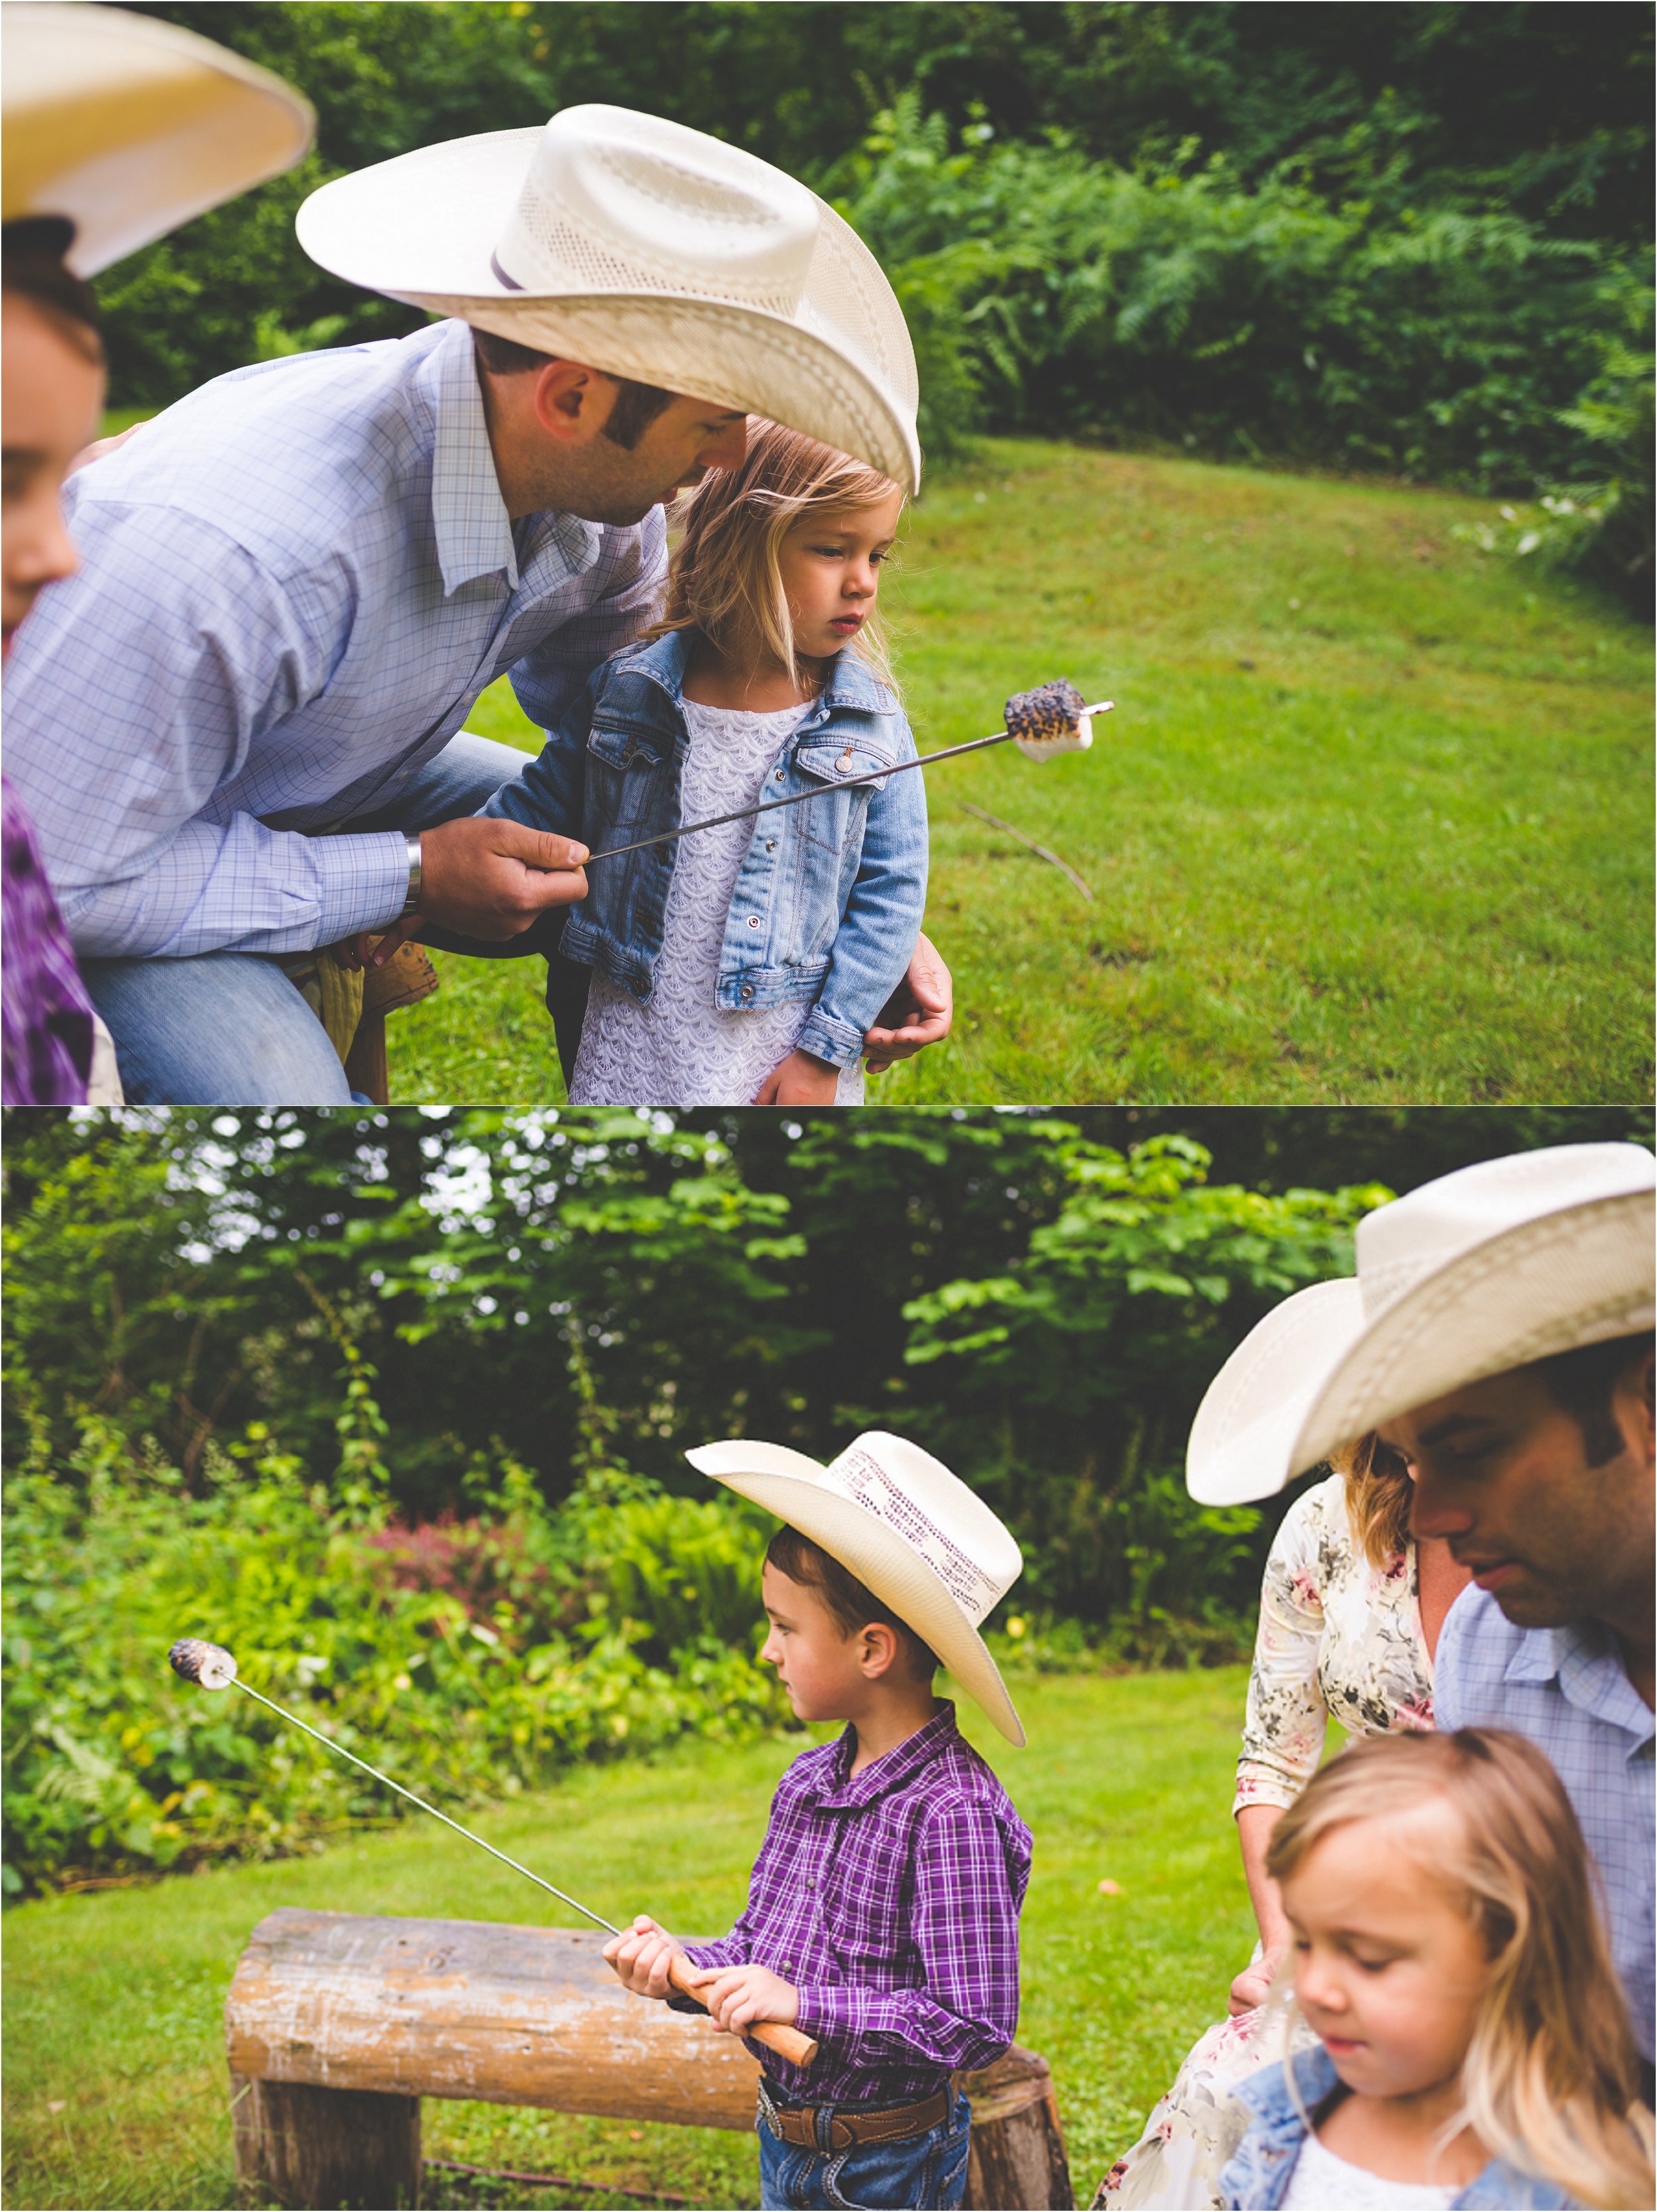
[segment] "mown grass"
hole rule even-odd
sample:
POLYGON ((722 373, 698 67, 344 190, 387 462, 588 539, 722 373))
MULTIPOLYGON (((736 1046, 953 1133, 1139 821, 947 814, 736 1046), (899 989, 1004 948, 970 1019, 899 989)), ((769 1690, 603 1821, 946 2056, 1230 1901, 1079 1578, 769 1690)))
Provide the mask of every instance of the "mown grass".
MULTIPOLYGON (((1579 586, 1502 564, 1452 534, 1491 510, 1471 498, 1023 442, 990 441, 972 468, 938 482, 914 512, 890 590, 911 717, 924 750, 995 728, 1005 696, 1061 672, 1117 702, 1090 754, 1033 769, 1008 748, 929 772, 934 863, 927 926, 956 973, 956 1035, 870 1089, 881 1102, 1606 1102, 1650 1096, 1649 637, 1620 610, 1579 586), (1058 873, 956 803, 981 805, 1060 853, 1092 886, 1089 904, 1058 873)), ((481 963, 438 957, 445 989, 391 1025, 393 1096, 405 1102, 561 1099, 536 961, 481 963)), ((531 749, 539 742, 503 684, 482 700, 470 726, 531 749)))
MULTIPOLYGON (((1002 1773, 1036 1838, 1035 1868, 1024 1917, 1023 2009, 1018 2036, 1052 2063, 1080 2202, 1129 2142, 1197 2033, 1222 2009, 1228 1980, 1247 1954, 1252 1928, 1228 1811, 1246 1670, 1030 1681, 1017 1690, 1032 1744, 1013 1753, 965 1705, 963 1724, 1002 1773)), ((151 1887, 30 1903, 7 1915, 4 2203, 15 2207, 224 2207, 235 2202, 221 2028, 223 1998, 237 1957, 256 1921, 278 1905, 531 1923, 540 1917, 527 1886, 434 1823, 412 1814, 407 1826, 307 1858, 165 1880, 151 1887)), ((732 1748, 692 1747, 648 1764, 580 1771, 558 1788, 484 1816, 481 1832, 615 1919, 645 1908, 684 1930, 723 1929, 740 1909, 773 1780, 800 1744, 795 1737, 732 1748)), ((735 2133, 657 2128, 431 2100, 423 2107, 427 2155, 675 2192, 696 2205, 742 2207, 758 2202, 752 2139, 735 2133)), ((507 2192, 495 2201, 551 2206, 618 2202, 584 2191, 507 2192)), ((436 2169, 427 2173, 429 2206, 474 2201, 436 2169)))

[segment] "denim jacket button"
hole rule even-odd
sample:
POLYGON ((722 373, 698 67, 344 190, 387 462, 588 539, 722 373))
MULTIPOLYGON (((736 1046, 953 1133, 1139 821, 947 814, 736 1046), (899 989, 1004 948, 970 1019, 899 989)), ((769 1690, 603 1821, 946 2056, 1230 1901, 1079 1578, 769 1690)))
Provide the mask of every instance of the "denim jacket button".
POLYGON ((758 929, 761 927, 760 917, 750 915, 747 919, 747 927, 751 929, 758 929))
POLYGON ((740 996, 744 1001, 751 1001, 754 996, 754 987, 751 985, 743 985, 740 990, 740 996))
POLYGON ((786 770, 779 767, 775 772, 775 781, 783 781, 786 780, 786 770))
POLYGON ((765 849, 768 853, 775 850, 777 842, 775 837, 766 840, 765 849))

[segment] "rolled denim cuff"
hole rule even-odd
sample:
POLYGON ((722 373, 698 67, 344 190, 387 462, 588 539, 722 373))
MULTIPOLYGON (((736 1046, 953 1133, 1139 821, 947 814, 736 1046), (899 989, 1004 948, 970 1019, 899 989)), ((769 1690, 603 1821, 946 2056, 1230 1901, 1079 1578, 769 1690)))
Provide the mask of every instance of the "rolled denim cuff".
POLYGON ((862 1050, 863 1031, 825 1012, 819 1003, 813 1008, 796 1042, 796 1049, 810 1054, 838 1069, 854 1065, 862 1050))

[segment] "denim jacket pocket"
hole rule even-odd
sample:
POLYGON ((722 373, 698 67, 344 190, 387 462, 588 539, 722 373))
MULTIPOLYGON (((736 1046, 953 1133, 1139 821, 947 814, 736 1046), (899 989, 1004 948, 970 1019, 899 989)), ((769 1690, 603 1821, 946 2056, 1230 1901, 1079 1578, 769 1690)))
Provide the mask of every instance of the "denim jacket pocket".
POLYGON ((799 743, 794 755, 794 766, 808 784, 817 786, 822 793, 801 803, 797 809, 800 836, 804 843, 836 854, 842 853, 862 828, 871 791, 884 788, 885 775, 895 764, 891 753, 851 738, 825 737, 799 743), (850 780, 874 775, 875 781, 858 783, 850 780))
POLYGON ((672 769, 670 751, 658 738, 626 727, 594 720, 588 741, 587 823, 601 826, 605 844, 618 844, 665 828, 672 769))

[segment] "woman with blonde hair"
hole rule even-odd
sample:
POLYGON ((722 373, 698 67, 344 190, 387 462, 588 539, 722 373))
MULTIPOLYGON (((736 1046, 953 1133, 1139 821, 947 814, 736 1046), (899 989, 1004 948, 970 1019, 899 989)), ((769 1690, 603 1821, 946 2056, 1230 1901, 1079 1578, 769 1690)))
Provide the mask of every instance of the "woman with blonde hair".
POLYGON ((1288 1929, 1265 1863, 1274 1830, 1319 1769, 1331 1718, 1353 1738, 1432 1729, 1433 1658, 1444 1616, 1469 1579, 1441 1539, 1416 1543, 1409 1532, 1411 1483, 1402 1462, 1369 1434, 1333 1455, 1333 1472, 1296 1498, 1279 1528, 1266 1564, 1233 1812, 1260 1942, 1230 1987, 1228 2018, 1203 2032, 1148 2119, 1139 2142, 1111 2168, 1094 2201, 1112 2212, 1216 2212, 1221 2172, 1237 2144, 1246 2116, 1231 2097, 1236 2082, 1295 2047, 1295 2032, 1282 2010, 1263 2006, 1288 1945, 1288 1929))
POLYGON ((1654 2202, 1652 2112, 1639 2100, 1640 2063, 1593 1891, 1587 1849, 1568 1796, 1546 1757, 1524 1736, 1494 1729, 1394 1737, 1354 1743, 1317 1777, 1276 1826, 1266 1858, 1292 1933, 1292 2005, 1317 2039, 1313 2047, 1254 2075, 1234 2093, 1250 2124, 1221 2181, 1226 2208, 1455 2207, 1648 2207, 1654 2202))
POLYGON ((862 1039, 906 971, 921 927, 927 872, 926 799, 919 774, 886 775, 916 757, 880 632, 876 597, 905 502, 899 487, 862 463, 777 424, 760 424, 740 466, 713 471, 681 505, 664 617, 639 641, 604 663, 535 763, 496 795, 484 811, 579 837, 593 854, 637 848, 592 863, 587 895, 568 911, 561 951, 593 972, 569 1098, 579 1104, 828 1104, 861 1102, 862 1039), (681 840, 661 842, 682 824, 718 816, 733 818, 681 840), (760 814, 759 804, 805 793, 803 804, 760 814))

